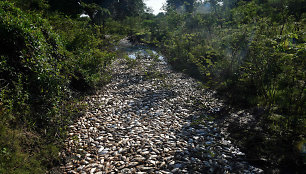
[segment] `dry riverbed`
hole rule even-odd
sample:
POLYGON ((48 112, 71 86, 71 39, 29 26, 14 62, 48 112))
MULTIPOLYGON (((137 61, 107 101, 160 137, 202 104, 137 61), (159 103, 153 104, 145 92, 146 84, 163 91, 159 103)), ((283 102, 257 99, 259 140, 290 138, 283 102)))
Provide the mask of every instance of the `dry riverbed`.
POLYGON ((222 103, 213 97, 213 92, 200 88, 197 81, 180 73, 174 72, 165 62, 153 60, 148 58, 133 60, 119 59, 113 63, 113 80, 103 88, 87 98, 88 109, 85 115, 77 120, 70 128, 69 136, 65 143, 66 148, 63 154, 66 160, 66 165, 61 167, 65 173, 93 173, 97 174, 108 173, 262 173, 262 170, 252 166, 245 161, 245 155, 226 138, 226 132, 219 129, 217 124, 211 119, 208 113, 214 112, 222 107, 222 103))

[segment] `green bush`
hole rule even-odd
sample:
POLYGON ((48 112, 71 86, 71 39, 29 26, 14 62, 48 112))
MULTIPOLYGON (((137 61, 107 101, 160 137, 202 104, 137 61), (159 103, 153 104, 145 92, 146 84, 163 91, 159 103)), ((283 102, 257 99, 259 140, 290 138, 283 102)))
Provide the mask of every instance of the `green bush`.
POLYGON ((107 67, 115 56, 115 53, 108 50, 108 48, 113 46, 112 41, 104 39, 104 35, 100 32, 103 29, 99 26, 92 26, 88 20, 75 20, 65 17, 59 15, 55 15, 49 18, 49 19, 56 32, 59 33, 61 37, 64 42, 64 46, 66 50, 65 54, 67 58, 64 62, 66 68, 68 66, 68 70, 71 75, 71 86, 75 89, 82 91, 86 91, 91 89, 100 84, 102 84, 107 81, 108 77, 107 76, 106 69, 107 67))
POLYGON ((13 6, 13 4, 6 2, 1 2, 0 7, 0 31, 1 35, 0 39, 1 45, 1 68, 0 77, 3 82, 1 96, 4 103, 12 97, 9 96, 18 96, 10 103, 6 103, 12 105, 13 112, 20 112, 20 121, 26 121, 35 122, 39 124, 44 124, 43 121, 49 120, 37 115, 37 118, 29 119, 24 119, 28 114, 22 112, 23 105, 29 105, 34 110, 41 110, 48 111, 45 109, 50 107, 57 102, 58 98, 57 97, 61 95, 63 84, 67 83, 67 79, 61 74, 61 59, 62 45, 57 34, 56 34, 50 30, 51 26, 40 16, 36 14, 25 13, 13 6))
MULTIPOLYGON (((72 122, 74 118, 81 114, 85 107, 72 97, 74 93, 71 89, 86 91, 93 89, 98 85, 105 83, 109 78, 106 69, 115 55, 107 49, 112 46, 111 42, 103 39, 101 28, 90 25, 89 20, 79 19, 71 19, 53 12, 49 13, 30 11, 24 11, 18 8, 14 4, 7 1, 0 1, 0 8, 0 124, 0 173, 42 173, 59 163, 58 153, 68 125, 72 122)), ((32 2, 45 2, 37 0, 32 2)), ((20 5, 22 1, 15 2, 20 5)), ((26 3, 24 9, 28 9, 26 3)))

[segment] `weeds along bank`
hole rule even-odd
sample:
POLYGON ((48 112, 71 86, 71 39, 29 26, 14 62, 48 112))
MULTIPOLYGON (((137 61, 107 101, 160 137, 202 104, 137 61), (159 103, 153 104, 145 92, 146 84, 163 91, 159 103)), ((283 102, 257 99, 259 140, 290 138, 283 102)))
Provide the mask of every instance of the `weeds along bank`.
POLYGON ((60 162, 58 152, 66 131, 66 127, 86 107, 77 101, 76 94, 92 90, 98 85, 106 83, 110 79, 106 69, 116 54, 109 49, 112 45, 112 39, 105 39, 100 26, 93 25, 89 19, 76 17, 72 18, 64 14, 53 11, 49 7, 47 1, 0 1, 0 8, 0 123, 0 173, 43 173, 49 168, 60 162))
POLYGON ((306 119, 306 84, 306 80, 305 13, 305 1, 294 0, 278 1, 221 1, 208 1, 204 2, 190 1, 183 3, 179 0, 167 1, 167 12, 144 22, 150 39, 145 41, 155 44, 161 50, 168 61, 175 68, 202 80, 205 87, 211 87, 218 90, 220 95, 227 97, 230 103, 246 108, 255 107, 264 109, 266 114, 262 115, 260 119, 266 135, 247 132, 248 137, 245 143, 252 147, 251 151, 256 151, 254 158, 266 160, 274 165, 280 166, 289 164, 288 161, 302 165, 301 158, 305 160, 305 152, 302 153, 301 144, 305 145, 306 119))

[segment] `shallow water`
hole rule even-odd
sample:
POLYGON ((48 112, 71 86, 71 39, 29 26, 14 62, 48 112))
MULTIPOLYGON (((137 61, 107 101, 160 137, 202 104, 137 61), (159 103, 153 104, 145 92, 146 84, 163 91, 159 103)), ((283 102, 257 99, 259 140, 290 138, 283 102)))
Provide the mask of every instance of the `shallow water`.
POLYGON ((139 49, 135 49, 128 51, 127 50, 128 57, 132 59, 135 59, 139 57, 151 57, 153 56, 158 58, 159 60, 164 61, 164 57, 160 54, 154 50, 150 49, 146 49, 138 48, 139 49))
POLYGON ((162 61, 166 61, 164 60, 164 56, 159 53, 155 50, 149 47, 141 45, 134 45, 130 43, 127 39, 122 39, 119 43, 115 50, 118 50, 127 53, 128 57, 132 59, 136 59, 142 57, 148 57, 152 58, 153 57, 157 58, 162 61))

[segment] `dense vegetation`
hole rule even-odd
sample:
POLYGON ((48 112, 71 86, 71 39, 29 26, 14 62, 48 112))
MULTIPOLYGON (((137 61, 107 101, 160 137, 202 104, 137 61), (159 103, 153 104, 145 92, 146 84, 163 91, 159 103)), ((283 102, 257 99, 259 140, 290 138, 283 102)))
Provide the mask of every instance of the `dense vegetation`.
POLYGON ((83 94, 94 90, 109 81, 108 67, 116 55, 113 47, 120 38, 127 36, 136 43, 143 43, 158 48, 174 68, 202 80, 203 87, 214 89, 233 106, 249 109, 255 108, 265 111, 258 120, 265 132, 245 132, 242 145, 248 147, 253 154, 252 158, 265 158, 271 165, 280 166, 288 162, 300 168, 306 156, 300 152, 305 141, 306 123, 306 94, 305 81, 306 77, 305 12, 306 5, 304 0, 209 0, 205 1, 187 0, 168 0, 165 8, 166 12, 155 16, 149 13, 150 9, 146 8, 142 0, 85 0, 81 1, 71 0, 6 0, 0 2, 0 156, 0 173, 42 173, 58 165, 61 161, 59 154, 62 141, 65 137, 67 127, 81 112, 85 106, 78 101, 83 94), (81 18, 80 14, 85 14, 89 17, 81 18))

